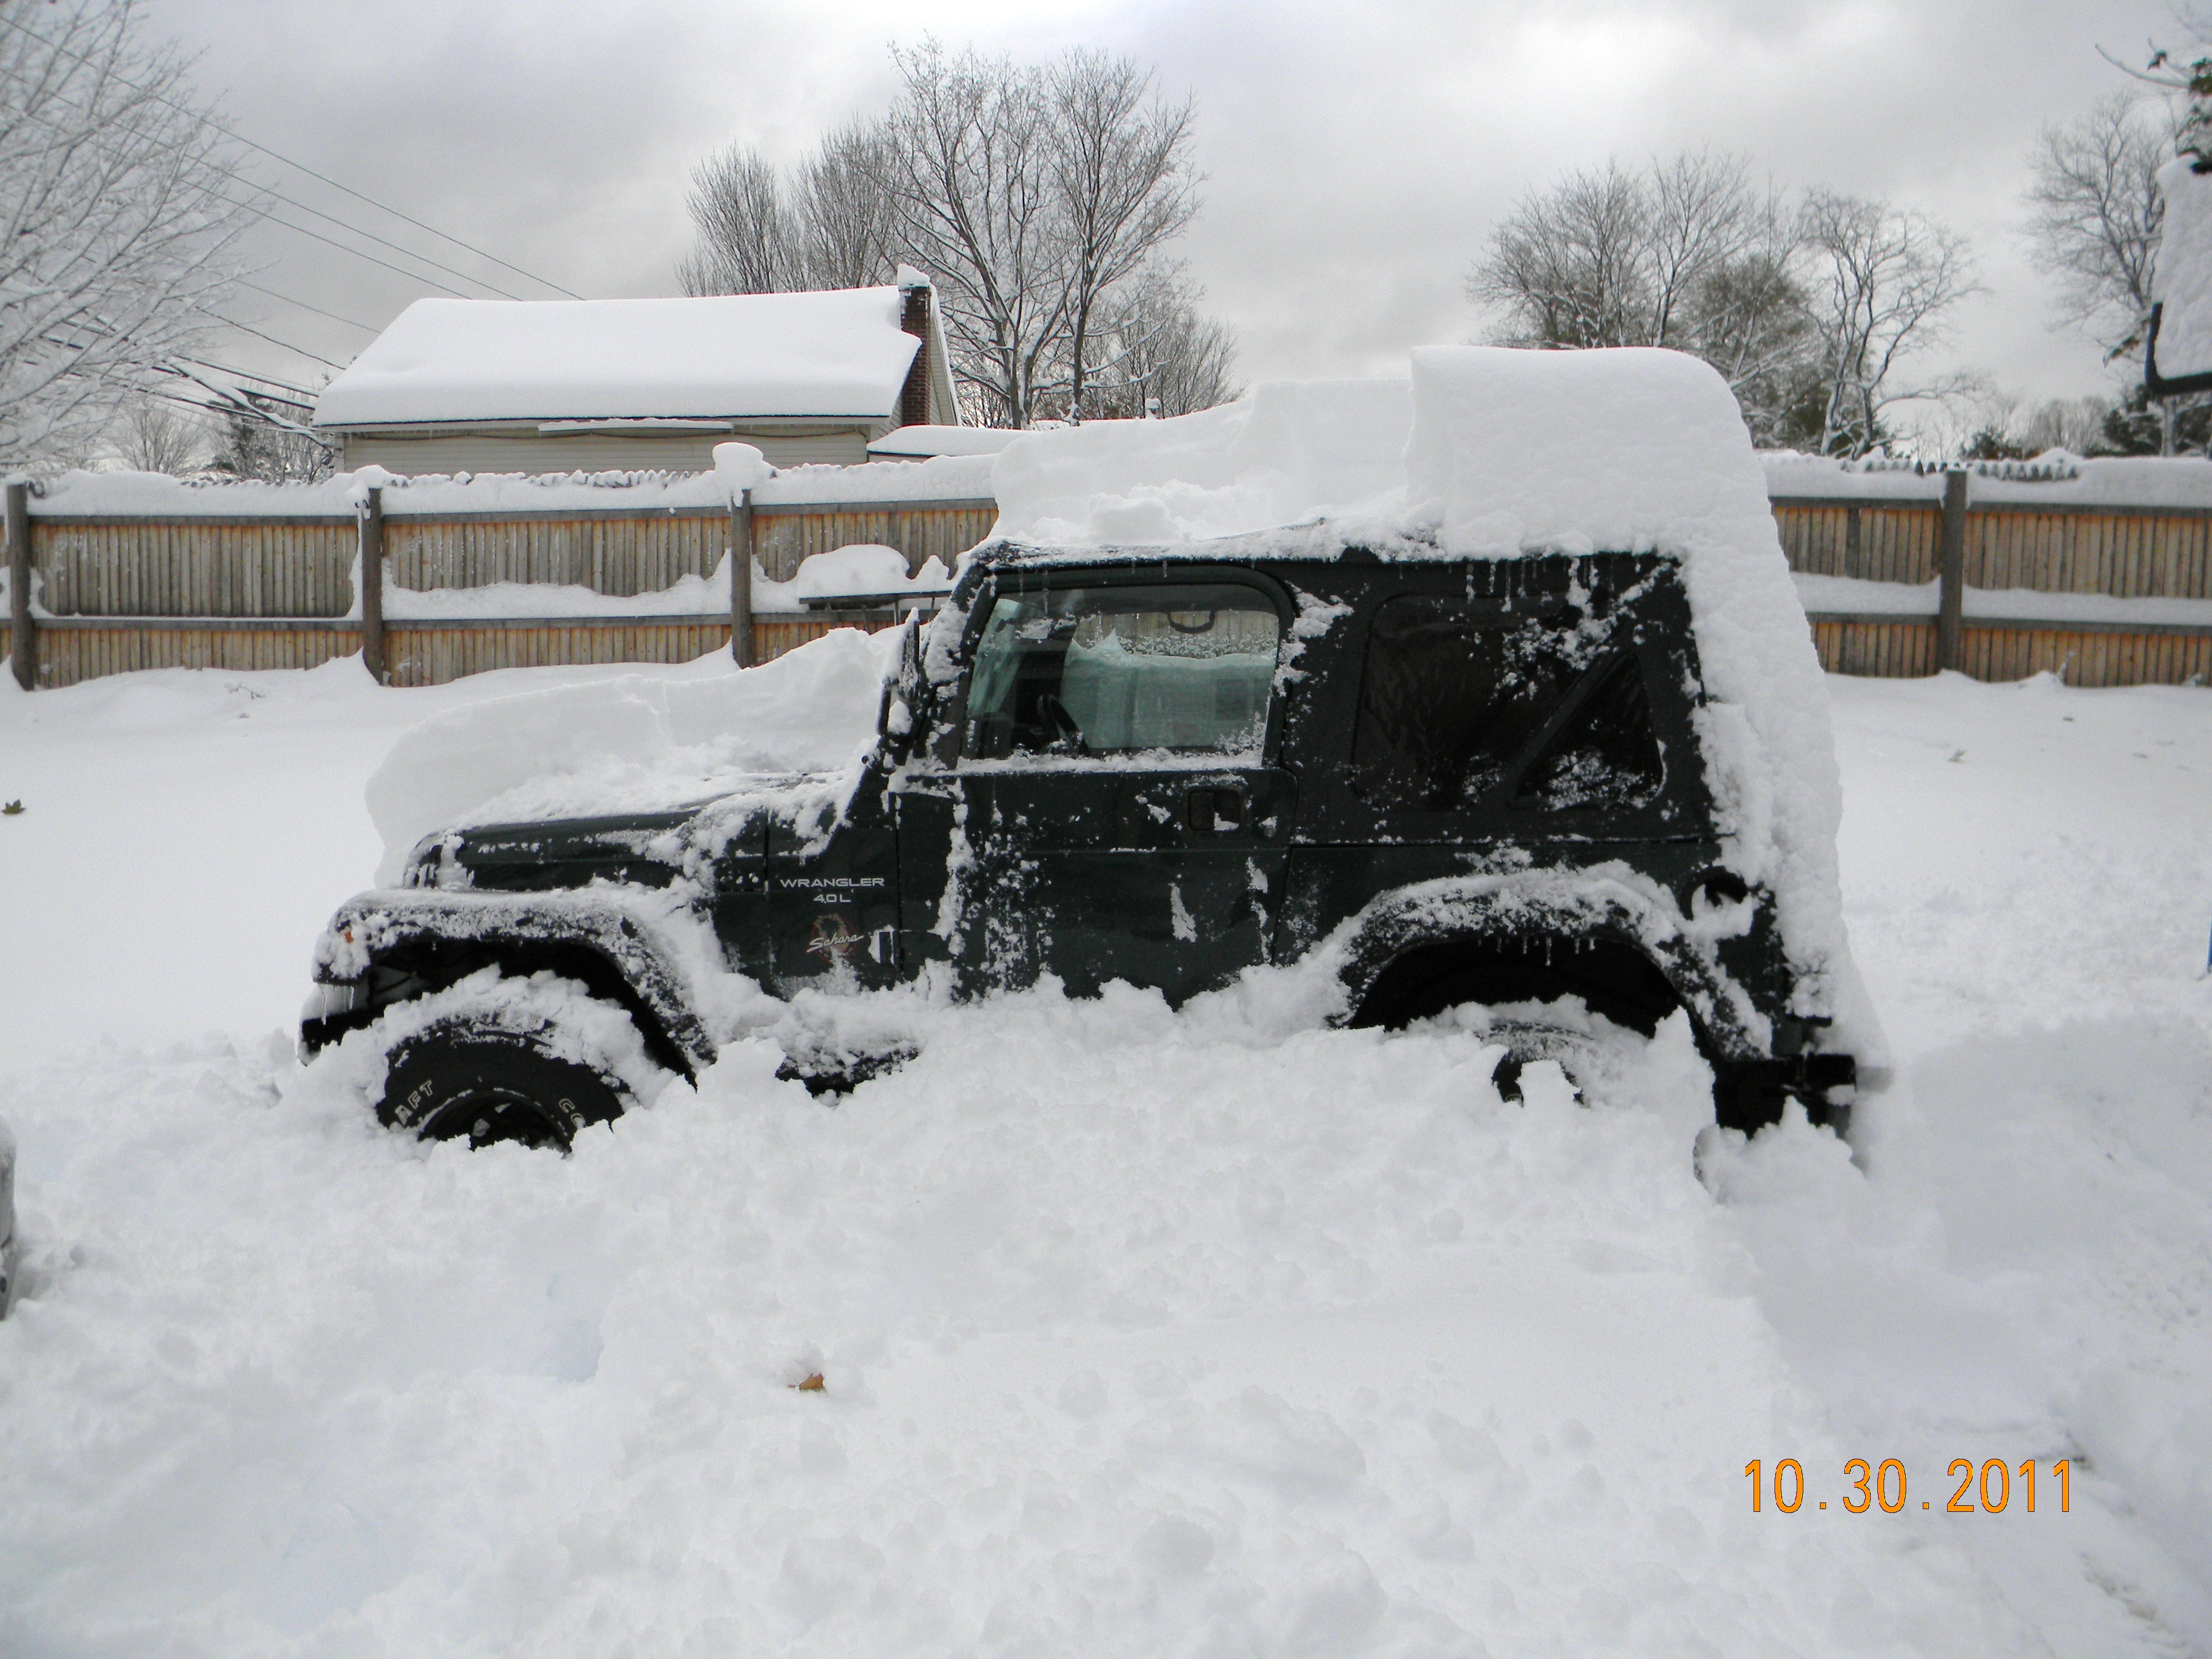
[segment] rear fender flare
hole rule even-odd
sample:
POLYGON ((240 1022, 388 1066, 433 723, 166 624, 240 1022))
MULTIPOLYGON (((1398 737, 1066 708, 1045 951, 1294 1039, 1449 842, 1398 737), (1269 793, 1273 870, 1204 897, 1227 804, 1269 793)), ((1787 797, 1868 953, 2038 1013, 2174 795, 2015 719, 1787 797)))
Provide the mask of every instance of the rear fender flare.
POLYGON ((1772 1027, 1741 987, 1722 970, 1711 944, 1686 934, 1675 899, 1658 884, 1623 868, 1617 871, 1539 871, 1443 878, 1382 894, 1347 922, 1339 934, 1340 977, 1346 988, 1345 1018, 1351 1018, 1389 967, 1410 951, 1435 945, 1531 938, 1597 940, 1632 949, 1655 968, 1694 1022, 1702 1041, 1715 1054, 1729 1058, 1763 1056, 1771 1051, 1772 1027))

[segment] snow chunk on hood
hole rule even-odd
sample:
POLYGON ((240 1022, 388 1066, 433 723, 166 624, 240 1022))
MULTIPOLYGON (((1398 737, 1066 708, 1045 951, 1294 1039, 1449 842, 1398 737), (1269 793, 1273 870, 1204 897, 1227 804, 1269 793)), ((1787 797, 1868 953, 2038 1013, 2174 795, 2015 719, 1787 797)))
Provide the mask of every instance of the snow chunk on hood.
POLYGON ((378 884, 396 884, 413 847, 426 835, 457 825, 675 810, 730 792, 759 774, 831 769, 848 764, 872 734, 885 664, 899 637, 896 629, 875 636, 844 628, 751 669, 734 670, 726 654, 702 660, 696 679, 636 674, 525 693, 449 709, 404 732, 365 788, 369 813, 385 844, 378 884))

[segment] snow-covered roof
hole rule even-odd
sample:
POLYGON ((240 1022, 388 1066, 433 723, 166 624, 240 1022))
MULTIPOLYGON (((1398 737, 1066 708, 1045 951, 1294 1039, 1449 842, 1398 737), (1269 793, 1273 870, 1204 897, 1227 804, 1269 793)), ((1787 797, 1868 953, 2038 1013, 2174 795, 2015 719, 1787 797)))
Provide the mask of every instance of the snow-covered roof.
POLYGON ((315 422, 331 427, 471 421, 894 416, 919 340, 901 327, 903 290, 885 286, 848 290, 729 296, 544 301, 417 300, 320 394, 315 422))
POLYGON ((869 443, 866 452, 872 459, 909 459, 943 456, 994 456, 1018 434, 1013 429, 932 424, 917 424, 899 428, 869 443))

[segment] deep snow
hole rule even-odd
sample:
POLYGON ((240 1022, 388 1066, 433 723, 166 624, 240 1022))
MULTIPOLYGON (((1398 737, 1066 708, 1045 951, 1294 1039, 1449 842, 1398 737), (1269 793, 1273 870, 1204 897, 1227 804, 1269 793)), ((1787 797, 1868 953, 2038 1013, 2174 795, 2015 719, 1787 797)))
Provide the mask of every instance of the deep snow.
POLYGON ((0 1112, 18 1131, 26 1297, 0 1332, 0 1652, 14 1655, 736 1651, 2180 1653, 2212 1650, 2212 989, 2200 975, 2212 910, 2212 692, 1830 680, 1844 785, 1842 864, 1848 921, 1899 1061, 1899 1086, 1862 1113, 1861 1164, 1801 1124, 1692 1160, 1697 1066, 1671 1032, 1589 1106, 1498 1103, 1478 1037, 1449 1027, 1394 1036, 1310 1029, 1259 988, 1171 1015, 1150 994, 1070 1003, 1048 991, 962 1010, 896 997, 794 1012, 913 1036, 921 1057, 832 1109, 772 1077, 779 1049, 764 1038, 562 1158, 415 1146, 378 1132, 342 1067, 296 1068, 286 1033, 317 927, 378 861, 362 787, 404 730, 428 714, 641 672, 695 702, 729 671, 714 659, 678 669, 524 670, 415 692, 374 689, 349 660, 306 674, 142 674, 0 702, 1 869, 0 1112), (1905 1461, 1915 1505, 1904 1516, 1749 1513, 1742 1464, 1795 1455, 1832 1504, 1856 1455, 1905 1461), (1944 1516, 1950 1458, 2041 1460, 2042 1512, 1944 1516), (2052 1513, 2051 1460, 2073 1455, 2073 1514, 2052 1513))

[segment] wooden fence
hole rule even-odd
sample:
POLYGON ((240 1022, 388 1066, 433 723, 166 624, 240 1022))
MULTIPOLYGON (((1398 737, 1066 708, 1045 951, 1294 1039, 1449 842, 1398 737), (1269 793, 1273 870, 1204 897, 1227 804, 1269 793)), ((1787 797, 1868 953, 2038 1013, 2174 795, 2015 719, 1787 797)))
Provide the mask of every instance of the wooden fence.
POLYGON ((1771 504, 1791 568, 1816 574, 1938 587, 1936 610, 1925 616, 1813 611, 1808 617, 1823 666, 1831 672, 1883 677, 1923 677, 1948 667, 1986 681, 2008 681, 2049 671, 2079 686, 2202 683, 2212 678, 2212 623, 2070 619, 2041 594, 2095 595, 2114 599, 2212 599, 2212 509, 1972 500, 1972 473, 1956 470, 1940 475, 1942 495, 1916 500, 1777 496, 1771 504), (1974 589, 1998 614, 1967 615, 1966 590, 1974 589))
MULTIPOLYGON (((24 485, 7 491, 14 667, 25 686, 59 687, 104 675, 155 667, 304 668, 358 652, 388 684, 428 686, 489 669, 562 664, 684 661, 731 645, 734 614, 422 618, 382 615, 386 586, 420 591, 507 583, 574 585, 616 599, 661 592, 688 576, 710 576, 735 540, 743 542, 769 579, 787 581, 810 554, 865 542, 898 548, 915 570, 933 556, 948 566, 988 534, 997 512, 989 500, 747 504, 742 508, 570 508, 425 514, 386 513, 380 493, 361 515, 158 518, 38 513, 24 485), (29 610, 34 588, 44 615, 29 610)), ((743 591, 750 660, 766 660, 837 626, 887 627, 897 619, 889 607, 753 614, 743 591)))
MULTIPOLYGON (((15 668, 22 684, 56 688, 102 675, 160 666, 305 667, 357 651, 392 684, 428 685, 492 668, 573 663, 684 661, 742 638, 749 659, 764 660, 836 625, 889 626, 889 610, 751 615, 749 591, 732 594, 732 614, 425 618, 382 616, 385 585, 417 591, 505 583, 572 584, 617 599, 656 592, 715 569, 728 546, 747 545, 769 578, 787 580, 808 555, 861 542, 896 546, 915 569, 933 555, 948 564, 988 534, 997 512, 991 501, 750 504, 735 513, 709 507, 611 507, 240 518, 72 515, 40 512, 24 485, 6 492, 15 668)), ((2212 623, 2069 619, 2039 593, 2212 600, 2212 509, 1975 501, 1968 473, 1932 478, 1924 499, 1778 496, 1773 510, 1792 568, 1810 574, 1938 587, 1936 610, 1925 615, 1814 611, 1809 620, 1823 665, 1832 672, 1899 678, 1951 667, 1990 681, 2051 671, 2085 687, 2212 679, 2212 623), (2002 617, 1967 614, 1967 589, 2004 601, 2002 617)))

